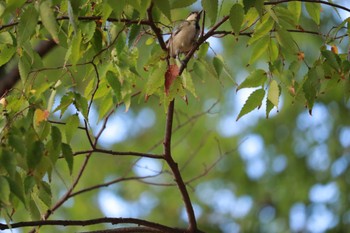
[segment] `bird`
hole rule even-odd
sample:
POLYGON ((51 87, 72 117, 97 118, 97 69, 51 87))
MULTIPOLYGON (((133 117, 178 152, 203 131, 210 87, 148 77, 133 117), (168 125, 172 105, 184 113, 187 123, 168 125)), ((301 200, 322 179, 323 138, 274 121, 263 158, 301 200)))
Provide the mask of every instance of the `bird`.
POLYGON ((179 26, 172 34, 169 40, 168 41, 167 46, 169 54, 169 56, 175 58, 179 58, 180 53, 188 53, 192 48, 195 44, 199 35, 200 31, 200 29, 199 22, 202 11, 194 11, 189 14, 189 15, 179 26))

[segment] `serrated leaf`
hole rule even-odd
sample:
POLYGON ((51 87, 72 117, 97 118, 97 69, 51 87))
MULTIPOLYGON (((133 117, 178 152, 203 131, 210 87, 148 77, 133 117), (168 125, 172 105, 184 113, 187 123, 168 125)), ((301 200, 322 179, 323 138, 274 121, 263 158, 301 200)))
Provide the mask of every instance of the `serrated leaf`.
POLYGON ((267 78, 266 72, 263 70, 259 69, 257 70, 256 70, 252 73, 238 86, 237 91, 243 88, 248 88, 257 87, 261 86, 266 82, 267 78))
POLYGON ((52 37, 53 40, 57 43, 59 43, 58 32, 58 25, 55 17, 51 8, 51 5, 49 1, 43 1, 40 5, 40 14, 42 22, 44 26, 48 31, 52 37))
POLYGON ((66 63, 69 59, 74 67, 75 66, 81 57, 81 48, 82 36, 80 31, 78 31, 74 36, 66 53, 65 60, 66 63))
POLYGON ((9 62, 11 58, 12 58, 16 51, 16 48, 14 46, 6 45, 0 45, 0 67, 9 62))
POLYGON ((271 36, 267 35, 258 40, 254 46, 252 54, 249 61, 249 64, 254 64, 262 55, 266 54, 267 49, 268 49, 270 38, 270 37, 271 36))
POLYGON ((1 204, 10 205, 10 196, 11 192, 10 190, 10 186, 6 178, 0 176, 0 202, 1 204))
POLYGON ((164 75, 166 71, 166 68, 165 63, 164 65, 162 61, 157 68, 156 66, 152 71, 151 75, 148 78, 145 89, 145 92, 147 96, 154 94, 158 89, 164 85, 164 75))
POLYGON ((241 110, 236 120, 237 121, 243 116, 255 109, 261 106, 263 98, 264 98, 265 94, 265 90, 263 89, 257 89, 259 90, 255 90, 248 98, 241 110))
POLYGON ((172 9, 177 8, 181 8, 189 6, 196 2, 196 0, 170 0, 171 7, 172 9))
POLYGON ((262 17, 262 18, 258 23, 252 36, 249 40, 248 43, 249 46, 263 37, 269 34, 269 33, 273 28, 275 24, 275 22, 267 13, 266 15, 262 17))
POLYGON ((6 8, 4 13, 12 13, 15 9, 20 8, 24 3, 25 5, 26 0, 7 0, 6 3, 6 8))
POLYGON ((77 109, 81 112, 85 119, 88 119, 88 103, 85 97, 84 97, 80 94, 75 92, 74 95, 74 104, 77 109))
POLYGON ((16 176, 9 178, 7 176, 7 180, 10 186, 11 193, 14 194, 26 207, 26 201, 24 195, 24 190, 23 181, 19 173, 17 171, 15 175, 16 176))
POLYGON ((275 62, 273 61, 277 60, 279 54, 279 50, 277 44, 274 40, 270 39, 269 42, 269 46, 268 50, 269 54, 269 61, 271 62, 275 62))
POLYGON ((46 208, 50 208, 51 207, 52 199, 51 187, 50 186, 47 182, 43 181, 41 181, 39 188, 39 192, 38 196, 42 202, 46 205, 46 208))
POLYGON ((31 146, 29 150, 28 149, 27 160, 27 164, 29 169, 33 169, 38 165, 41 160, 43 156, 44 147, 43 143, 39 141, 35 141, 31 146))
POLYGON ((80 123, 80 122, 79 118, 77 114, 74 114, 67 119, 65 128, 66 142, 69 144, 74 134, 77 130, 80 123))
POLYGON ((115 0, 107 0, 107 2, 112 8, 115 15, 115 16, 119 16, 122 15, 124 8, 126 4, 126 0, 118 0, 118 4, 116 4, 115 0))
POLYGON ((155 4, 155 6, 157 6, 160 10, 169 20, 170 22, 171 20, 171 14, 170 9, 171 9, 170 5, 169 0, 153 0, 155 4))
POLYGON ((299 21, 301 13, 302 7, 302 3, 297 1, 290 1, 292 2, 288 2, 288 10, 292 13, 294 20, 295 24, 298 25, 299 23, 299 21))
POLYGON ((49 112, 46 110, 36 109, 34 114, 33 123, 35 127, 39 126, 40 123, 44 121, 48 121, 47 120, 49 116, 49 112))
POLYGON ((276 37, 277 40, 280 45, 287 51, 292 54, 297 54, 298 50, 298 48, 296 45, 291 33, 285 30, 281 29, 279 30, 277 30, 276 37))
POLYGON ((12 152, 8 150, 4 149, 1 151, 0 158, 0 166, 2 166, 6 170, 10 177, 14 176, 14 175, 16 171, 16 155, 12 152))
POLYGON ((53 144, 54 149, 60 150, 58 149, 60 149, 60 145, 62 141, 62 137, 61 132, 56 126, 51 126, 51 137, 53 144))
POLYGON ((201 1, 202 7, 205 10, 206 14, 210 20, 212 25, 216 22, 218 10, 218 0, 203 0, 201 1))
POLYGON ((21 56, 18 63, 18 67, 22 83, 24 84, 27 81, 28 75, 31 69, 31 64, 29 58, 29 57, 25 52, 22 57, 21 56))
POLYGON ((334 53, 331 51, 327 50, 323 50, 322 52, 321 50, 321 54, 326 58, 326 62, 333 68, 338 72, 339 72, 340 68, 340 64, 341 60, 338 55, 334 53))
POLYGON ((29 204, 29 210, 31 218, 34 222, 34 220, 39 220, 41 217, 41 215, 38 207, 33 199, 30 199, 29 204))
POLYGON ((217 75, 219 78, 223 70, 224 66, 224 64, 221 56, 215 56, 213 59, 213 65, 217 74, 217 75))
POLYGON ((122 97, 121 94, 121 88, 122 86, 117 76, 113 73, 109 71, 108 71, 106 75, 106 78, 109 84, 112 88, 115 95, 119 103, 119 100, 120 102, 122 97))
POLYGON ((269 114, 274 107, 274 103, 273 105, 269 99, 266 99, 266 118, 270 117, 269 116, 269 114))
POLYGON ((66 144, 67 143, 63 143, 61 144, 63 157, 64 157, 67 163, 70 173, 71 175, 73 171, 73 162, 74 162, 72 149, 71 149, 70 145, 66 144))
POLYGON ((279 98, 280 93, 279 88, 277 81, 273 80, 272 80, 269 87, 267 99, 276 107, 278 108, 279 98))
POLYGON ((244 10, 242 5, 237 3, 233 5, 230 11, 230 18, 229 18, 233 31, 237 37, 239 34, 244 17, 244 10))
POLYGON ((321 8, 321 4, 316 2, 314 3, 306 2, 305 5, 307 11, 314 22, 318 25, 320 25, 320 18, 321 8))
POLYGON ((22 44, 29 40, 34 33, 37 25, 37 22, 39 14, 33 5, 30 5, 21 15, 20 21, 19 21, 17 29, 17 42, 19 48, 22 44))
POLYGON ((164 82, 165 92, 167 96, 169 93, 170 88, 172 84, 179 75, 179 67, 175 64, 171 64, 173 65, 169 65, 168 68, 165 73, 165 84, 164 82))
POLYGON ((193 96, 197 98, 197 97, 194 84, 193 83, 192 77, 190 73, 185 69, 182 74, 181 76, 183 85, 184 88, 190 92, 193 96))
POLYGON ((206 42, 202 44, 199 49, 197 53, 198 59, 204 59, 206 56, 208 52, 209 47, 209 43, 207 42, 206 42))
POLYGON ((74 98, 73 97, 73 93, 71 92, 69 92, 61 98, 60 103, 55 109, 53 112, 55 112, 59 110, 61 110, 60 117, 60 119, 70 105, 73 103, 74 98))
POLYGON ((128 37, 128 43, 129 47, 130 47, 134 46, 134 42, 138 35, 139 35, 141 27, 142 26, 138 24, 134 24, 132 25, 131 25, 128 37))
POLYGON ((83 39, 83 43, 85 43, 85 44, 92 40, 93 37, 96 29, 96 23, 94 22, 81 22, 80 26, 83 39))
POLYGON ((10 33, 11 32, 3 31, 5 32, 1 32, 0 35, 0 44, 14 45, 13 44, 13 39, 10 33))
POLYGON ((312 115, 312 110, 314 103, 316 97, 320 88, 320 78, 322 78, 323 74, 322 75, 323 71, 322 68, 318 66, 319 67, 315 67, 311 68, 305 78, 302 88, 307 102, 307 106, 309 110, 310 115, 312 115))

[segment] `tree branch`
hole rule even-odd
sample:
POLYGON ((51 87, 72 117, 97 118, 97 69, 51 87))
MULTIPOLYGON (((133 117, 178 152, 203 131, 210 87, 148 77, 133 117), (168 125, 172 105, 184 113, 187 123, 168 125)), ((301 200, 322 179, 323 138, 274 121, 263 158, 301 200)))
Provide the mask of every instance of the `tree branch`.
POLYGON ((0 230, 20 228, 27 227, 50 226, 85 226, 101 224, 105 223, 109 223, 113 225, 124 224, 135 224, 139 226, 144 226, 149 228, 158 230, 162 232, 175 233, 182 233, 185 231, 182 229, 177 229, 169 227, 156 223, 144 220, 133 218, 95 218, 97 219, 81 220, 49 220, 43 221, 45 220, 38 221, 20 222, 9 224, 10 225, 0 223, 0 230))

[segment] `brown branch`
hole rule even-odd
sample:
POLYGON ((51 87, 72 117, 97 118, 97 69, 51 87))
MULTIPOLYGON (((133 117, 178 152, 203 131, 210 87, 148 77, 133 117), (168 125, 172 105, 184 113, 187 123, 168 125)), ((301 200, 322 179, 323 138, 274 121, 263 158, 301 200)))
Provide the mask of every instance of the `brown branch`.
POLYGON ((177 164, 174 160, 171 154, 171 143, 172 129, 174 110, 174 106, 175 102, 173 100, 169 103, 166 121, 166 125, 164 141, 164 157, 167 163, 172 171, 176 183, 182 196, 183 202, 184 202, 189 221, 189 226, 188 231, 191 233, 197 232, 197 224, 192 204, 185 184, 183 180, 177 164))
POLYGON ((108 150, 97 148, 92 148, 94 149, 83 151, 79 151, 74 153, 74 156, 83 154, 94 153, 94 152, 118 156, 128 156, 126 155, 132 156, 149 158, 156 159, 163 159, 165 158, 161 155, 138 152, 130 151, 125 152, 119 151, 108 150))
POLYGON ((149 22, 149 24, 148 24, 154 32, 155 33, 159 43, 161 47, 164 51, 167 51, 166 45, 163 39, 162 33, 160 29, 155 24, 153 18, 152 11, 153 5, 153 1, 150 6, 147 10, 147 14, 149 22))
POLYGON ((95 218, 97 219, 81 220, 48 220, 21 222, 13 223, 8 225, 0 223, 0 230, 20 228, 27 227, 52 226, 86 226, 107 223, 114 225, 123 224, 134 224, 139 226, 143 226, 158 230, 163 232, 176 233, 182 233, 185 231, 182 229, 178 229, 172 228, 156 223, 134 218, 95 218))

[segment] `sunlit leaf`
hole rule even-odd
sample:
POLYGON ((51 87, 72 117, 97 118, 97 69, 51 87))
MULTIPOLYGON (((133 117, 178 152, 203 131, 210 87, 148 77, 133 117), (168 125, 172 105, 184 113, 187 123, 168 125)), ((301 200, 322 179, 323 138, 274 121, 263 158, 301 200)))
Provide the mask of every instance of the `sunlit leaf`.
POLYGON ((266 82, 267 78, 266 72, 263 70, 259 69, 257 70, 256 70, 252 73, 237 87, 237 91, 243 88, 248 88, 257 87, 261 86, 266 82))
POLYGON ((293 15, 295 24, 299 24, 300 17, 302 8, 302 3, 297 1, 290 1, 292 2, 288 2, 288 9, 292 14, 293 15))
POLYGON ((267 49, 268 49, 270 38, 271 37, 267 35, 259 39, 254 46, 252 54, 249 61, 249 64, 254 64, 262 55, 266 54, 267 49))
POLYGON ((276 80, 272 80, 269 87, 268 92, 267 98, 274 106, 278 108, 279 98, 280 92, 278 84, 276 80))
POLYGON ((318 25, 320 24, 320 17, 321 9, 321 5, 320 3, 316 3, 306 2, 305 5, 307 11, 314 22, 318 25))
POLYGON ((47 120, 49 116, 50 113, 46 110, 36 109, 34 115, 34 125, 37 126, 42 122, 47 120))
POLYGON ((252 93, 251 93, 241 110, 236 120, 237 121, 243 116, 255 109, 261 106, 263 98, 264 98, 265 94, 265 90, 263 89, 259 89, 257 90, 256 90, 252 93))
POLYGON ((252 36, 249 40, 248 43, 248 45, 252 44, 268 34, 273 28, 275 24, 275 22, 267 13, 258 23, 252 36))

